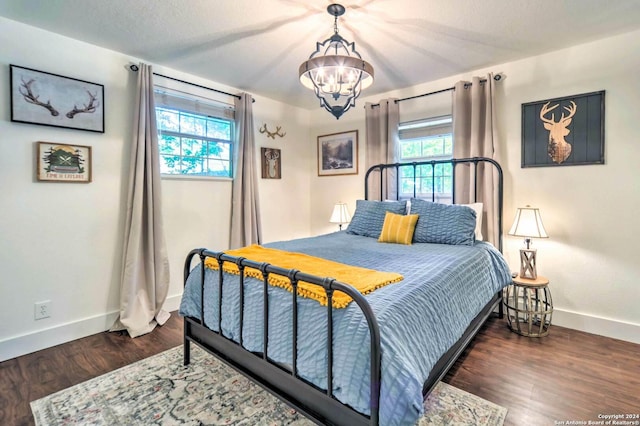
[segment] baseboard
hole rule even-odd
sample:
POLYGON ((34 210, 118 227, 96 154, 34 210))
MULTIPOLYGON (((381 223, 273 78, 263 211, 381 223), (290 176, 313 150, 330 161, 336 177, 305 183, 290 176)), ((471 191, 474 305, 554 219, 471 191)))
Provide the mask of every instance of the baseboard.
MULTIPOLYGON (((0 362, 30 353, 108 330, 113 324, 117 317, 117 311, 60 325, 0 341, 0 362)), ((604 318, 579 313, 555 308, 553 313, 552 324, 591 333, 640 344, 640 325, 604 318)), ((164 306, 165 310, 171 312, 178 310, 180 302, 181 295, 167 297, 164 306)))
POLYGON ((586 314, 554 308, 552 319, 552 324, 564 327, 599 335, 640 344, 640 325, 586 314))
MULTIPOLYGON (((115 311, 55 326, 45 329, 0 341, 0 362, 61 344, 91 335, 103 332, 109 329, 118 317, 118 312, 115 311)), ((169 312, 177 311, 180 303, 181 295, 168 296, 164 305, 164 309, 169 312)))

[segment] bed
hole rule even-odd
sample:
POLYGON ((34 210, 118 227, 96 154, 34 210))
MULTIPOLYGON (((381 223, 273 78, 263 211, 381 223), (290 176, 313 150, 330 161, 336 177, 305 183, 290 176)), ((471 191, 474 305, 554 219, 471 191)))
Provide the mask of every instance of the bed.
MULTIPOLYGON (((265 248, 311 256, 377 271, 390 271, 403 275, 400 281, 392 282, 364 295, 349 285, 331 278, 228 254, 201 249, 192 249, 185 262, 185 289, 179 313, 184 317, 184 364, 190 363, 190 343, 196 343, 266 388, 318 423, 345 425, 413 425, 422 413, 422 401, 452 365, 486 320, 498 309, 501 316, 501 289, 510 282, 510 272, 497 247, 474 239, 459 244, 449 243, 415 242, 410 245, 381 243, 371 236, 379 232, 375 225, 370 229, 362 206, 405 214, 406 204, 401 201, 360 201, 348 230, 309 238, 265 244, 265 248), (326 296, 324 305, 299 294, 303 285, 317 288, 326 296), (267 283, 274 276, 287 277, 294 292, 267 283), (353 301, 343 308, 333 307, 340 294, 347 294, 353 301), (222 265, 237 264, 238 274, 224 273, 222 265), (201 261, 194 267, 194 257, 201 261), (251 269, 252 276, 244 276, 251 269)), ((471 167, 476 174, 479 164, 496 168, 498 176, 498 223, 501 230, 502 190, 502 171, 493 159, 473 158, 419 163, 378 165, 365 174, 365 196, 369 193, 367 181, 379 170, 392 169, 399 180, 398 168, 428 166, 433 170, 440 164, 451 163, 454 167, 471 167)), ((413 200, 410 209, 452 209, 427 201, 413 200)), ((457 213, 468 215, 470 208, 455 206, 457 213)))

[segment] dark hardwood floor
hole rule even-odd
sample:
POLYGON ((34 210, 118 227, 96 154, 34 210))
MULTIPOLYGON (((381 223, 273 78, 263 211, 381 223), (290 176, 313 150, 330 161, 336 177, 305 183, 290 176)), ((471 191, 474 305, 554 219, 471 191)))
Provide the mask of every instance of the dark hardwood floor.
MULTIPOLYGON (((640 414, 640 345, 602 337, 555 326, 551 327, 550 335, 540 339, 531 339, 517 335, 509 331, 504 320, 490 319, 444 380, 457 387, 508 408, 505 425, 553 425, 568 421, 599 421, 599 414, 640 414)), ((173 313, 171 319, 152 333, 135 339, 119 333, 102 333, 0 363, 0 425, 33 425, 29 402, 70 386, 181 344, 182 338, 182 319, 173 313)))
POLYGON ((104 332, 13 359, 0 363, 0 426, 34 425, 29 402, 42 397, 174 347, 182 344, 182 319, 174 312, 165 325, 156 328, 152 333, 133 339, 125 333, 117 332, 104 332))
POLYGON ((504 320, 492 319, 477 336, 445 378, 447 383, 498 404, 509 409, 504 425, 555 425, 572 421, 596 422, 602 420, 598 415, 617 414, 640 414, 640 345, 555 326, 551 326, 549 336, 541 338, 530 338, 517 335, 509 330, 504 320))

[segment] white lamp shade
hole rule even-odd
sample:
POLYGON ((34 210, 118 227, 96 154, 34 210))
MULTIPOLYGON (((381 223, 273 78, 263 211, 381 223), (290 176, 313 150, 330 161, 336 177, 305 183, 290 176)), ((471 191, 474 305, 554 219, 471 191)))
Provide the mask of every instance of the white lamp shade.
POLYGON ((348 208, 346 203, 336 203, 333 209, 330 219, 330 223, 344 224, 350 222, 351 218, 348 208))
POLYGON ((549 238, 543 225, 539 209, 528 206, 517 209, 513 224, 508 234, 510 235, 519 236, 527 238, 549 238))

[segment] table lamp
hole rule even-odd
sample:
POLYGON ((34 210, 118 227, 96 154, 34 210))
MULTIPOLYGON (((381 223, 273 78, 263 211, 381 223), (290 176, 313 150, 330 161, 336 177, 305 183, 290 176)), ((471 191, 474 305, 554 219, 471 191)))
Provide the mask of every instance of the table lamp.
POLYGON ((528 204, 526 207, 518 208, 514 220, 513 225, 508 233, 509 235, 525 237, 524 241, 526 245, 526 249, 520 249, 520 278, 537 279, 536 260, 536 249, 530 248, 531 242, 531 238, 549 238, 543 225, 539 209, 531 207, 528 204))
POLYGON ((330 218, 330 223, 335 223, 339 224, 339 230, 341 230, 343 224, 350 222, 351 217, 346 203, 339 202, 334 205, 333 211, 330 218))

